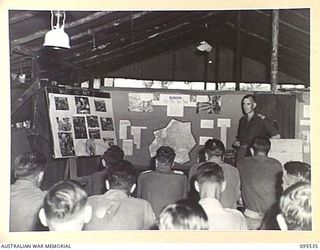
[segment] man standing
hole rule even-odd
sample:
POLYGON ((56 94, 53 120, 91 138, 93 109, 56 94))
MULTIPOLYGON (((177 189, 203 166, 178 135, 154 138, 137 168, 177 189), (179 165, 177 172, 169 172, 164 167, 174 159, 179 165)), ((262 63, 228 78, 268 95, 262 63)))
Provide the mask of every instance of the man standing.
POLYGON ((255 108, 257 107, 257 103, 255 99, 254 95, 249 94, 242 98, 242 110, 244 114, 239 121, 237 139, 233 145, 237 150, 236 159, 236 164, 242 157, 250 156, 249 147, 252 143, 255 137, 264 137, 274 139, 280 139, 280 134, 278 130, 272 126, 272 124, 264 115, 255 113, 255 108))
POLYGON ((14 173, 16 181, 10 188, 10 232, 34 231, 43 230, 43 229, 39 220, 38 215, 39 210, 42 205, 46 192, 41 191, 40 187, 44 174, 44 170, 47 163, 46 158, 41 154, 37 152, 27 152, 16 157, 14 173))
MULTIPOLYGON (((223 169, 224 176, 226 183, 226 189, 222 192, 220 201, 224 208, 230 208, 237 209, 237 202, 240 198, 240 178, 238 169, 233 166, 228 164, 223 161, 223 159, 225 152, 225 146, 220 140, 216 139, 210 139, 206 141, 204 149, 205 149, 205 153, 207 157, 207 162, 213 162, 219 165, 223 169)), ((190 190, 190 196, 195 196, 193 190, 194 184, 195 174, 198 168, 202 163, 196 164, 190 169, 189 173, 188 182, 188 186, 190 190)))
POLYGON ((186 197, 187 191, 187 177, 183 174, 178 173, 172 170, 172 165, 173 167, 175 156, 175 152, 171 147, 165 146, 161 146, 158 150, 155 158, 156 166, 156 170, 154 171, 149 170, 149 171, 142 172, 138 178, 137 197, 144 199, 150 202, 155 213, 157 217, 160 213, 163 207, 167 205, 175 202, 186 197))
POLYGON ((277 189, 277 183, 281 183, 282 171, 282 164, 277 160, 267 156, 271 146, 270 140, 268 139, 256 137, 253 142, 252 149, 254 156, 243 158, 239 160, 238 165, 241 181, 241 193, 245 208, 244 213, 247 219, 249 229, 255 229, 259 228, 263 217, 277 199, 278 190, 277 189))
POLYGON ((211 162, 207 162, 200 166, 197 170, 196 174, 195 189, 200 193, 200 199, 199 203, 203 208, 208 216, 209 222, 209 229, 218 231, 227 230, 246 230, 247 228, 246 220, 241 212, 235 209, 223 208, 222 204, 220 203, 221 195, 226 186, 226 182, 224 181, 224 177, 222 168, 218 165, 211 162))

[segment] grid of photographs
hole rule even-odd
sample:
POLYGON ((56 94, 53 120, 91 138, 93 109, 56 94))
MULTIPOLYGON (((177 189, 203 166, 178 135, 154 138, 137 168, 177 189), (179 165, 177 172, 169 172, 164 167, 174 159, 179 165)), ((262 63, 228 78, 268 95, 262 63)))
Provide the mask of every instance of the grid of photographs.
POLYGON ((54 157, 57 158, 80 156, 102 155, 106 149, 117 142, 114 124, 112 102, 109 95, 105 98, 91 94, 87 96, 76 93, 52 93, 48 92, 50 121, 53 138, 54 157))

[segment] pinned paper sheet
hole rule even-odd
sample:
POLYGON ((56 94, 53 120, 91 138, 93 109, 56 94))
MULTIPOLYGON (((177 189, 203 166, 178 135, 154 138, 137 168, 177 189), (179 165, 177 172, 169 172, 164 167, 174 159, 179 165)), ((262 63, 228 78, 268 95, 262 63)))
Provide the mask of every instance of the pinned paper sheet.
POLYGON ((303 108, 303 117, 306 118, 310 118, 310 105, 304 105, 303 108))
POLYGON ((208 102, 209 100, 208 95, 197 95, 197 102, 208 102))
POLYGON ((99 89, 101 85, 101 79, 100 78, 96 78, 95 80, 94 78, 93 85, 94 90, 95 89, 99 89))
POLYGON ((209 128, 214 128, 214 120, 210 120, 202 119, 200 122, 200 128, 206 128, 211 129, 209 128))
POLYGON ((122 148, 123 150, 125 155, 128 156, 132 156, 133 154, 133 140, 131 139, 126 139, 122 141, 122 148))
POLYGON ((200 136, 199 139, 199 145, 205 145, 206 141, 210 139, 212 139, 212 137, 210 137, 200 136))
POLYGON ((300 120, 300 125, 303 126, 310 126, 310 120, 300 120))
POLYGON ((310 154, 310 131, 301 131, 303 142, 303 152, 308 154, 309 152, 310 154))
POLYGON ((183 117, 184 115, 184 108, 183 104, 168 104, 167 109, 167 116, 172 117, 183 117))
POLYGON ((230 127, 231 125, 231 120, 229 119, 218 119, 217 124, 218 127, 230 127))
POLYGON ((131 125, 129 120, 120 120, 119 123, 119 138, 122 139, 127 139, 127 127, 131 125))
POLYGON ((220 135, 220 139, 224 144, 226 147, 227 143, 227 128, 229 128, 231 124, 230 119, 218 119, 217 124, 217 126, 221 128, 220 135))
POLYGON ((133 137, 133 142, 136 146, 138 150, 139 149, 141 148, 141 130, 143 129, 147 129, 147 127, 132 126, 131 129, 131 134, 133 137))

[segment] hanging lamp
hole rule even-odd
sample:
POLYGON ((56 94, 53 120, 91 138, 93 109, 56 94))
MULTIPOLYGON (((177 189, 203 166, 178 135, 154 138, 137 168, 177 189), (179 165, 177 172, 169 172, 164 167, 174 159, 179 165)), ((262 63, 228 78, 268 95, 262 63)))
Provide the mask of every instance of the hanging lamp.
POLYGON ((66 13, 63 11, 51 11, 51 30, 46 33, 43 46, 47 47, 51 47, 55 49, 69 49, 70 47, 70 39, 68 35, 64 30, 65 21, 66 17, 66 13), (53 25, 54 21, 54 17, 56 17, 56 25, 53 25))

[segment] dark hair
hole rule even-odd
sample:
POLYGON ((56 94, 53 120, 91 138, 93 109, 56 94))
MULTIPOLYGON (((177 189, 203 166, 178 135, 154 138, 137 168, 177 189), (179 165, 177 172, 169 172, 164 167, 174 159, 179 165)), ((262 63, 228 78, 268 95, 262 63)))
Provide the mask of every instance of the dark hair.
POLYGON ((111 188, 119 188, 123 189, 123 188, 127 190, 131 188, 131 187, 136 181, 137 176, 137 172, 133 165, 129 161, 125 160, 123 160, 111 166, 108 170, 108 175, 107 177, 110 184, 111 188))
POLYGON ((15 163, 15 167, 14 172, 15 170, 15 175, 17 178, 33 176, 39 173, 44 170, 47 163, 46 159, 41 153, 37 152, 29 152, 18 155, 17 158, 16 156, 14 163, 15 163))
POLYGON ((271 143, 270 140, 264 137, 255 137, 253 141, 251 146, 253 149, 255 154, 259 152, 260 153, 264 153, 268 154, 269 151, 271 147, 271 143))
POLYGON ((67 181, 59 182, 50 189, 44 199, 44 203, 43 204, 46 217, 50 220, 54 220, 64 222, 74 219, 77 215, 85 206, 87 202, 87 193, 81 185, 74 181, 69 180, 67 181))
POLYGON ((120 147, 116 145, 111 145, 104 153, 103 158, 106 162, 106 164, 111 165, 120 161, 123 160, 124 156, 124 152, 120 147))
POLYGON ((288 174, 301 178, 301 181, 311 181, 311 166, 308 164, 303 162, 297 161, 291 161, 284 164, 284 168, 288 174))
POLYGON ((208 218, 205 212, 201 206, 197 202, 193 202, 188 200, 181 200, 173 204, 167 205, 161 212, 159 216, 159 229, 162 230, 207 230, 209 227, 208 218))
POLYGON ((286 189, 280 199, 280 207, 281 213, 285 220, 288 228, 288 230, 312 230, 312 224, 311 187, 310 183, 304 182, 299 182, 291 186, 286 189))
POLYGON ((156 155, 156 159, 159 163, 164 164, 172 164, 174 161, 176 155, 175 150, 168 146, 162 146, 157 150, 156 155))
POLYGON ((251 94, 246 94, 248 95, 245 95, 242 99, 241 103, 243 103, 243 100, 248 98, 252 98, 252 99, 256 104, 257 102, 255 96, 251 94))
POLYGON ((217 164, 212 162, 206 162, 198 167, 198 168, 195 175, 195 181, 196 179, 199 183, 210 182, 215 182, 222 183, 224 180, 224 176, 222 168, 217 164))
POLYGON ((220 139, 210 139, 206 141, 205 146, 205 148, 207 152, 211 152, 214 155, 219 156, 223 156, 225 153, 225 147, 222 141, 218 140, 220 139))

